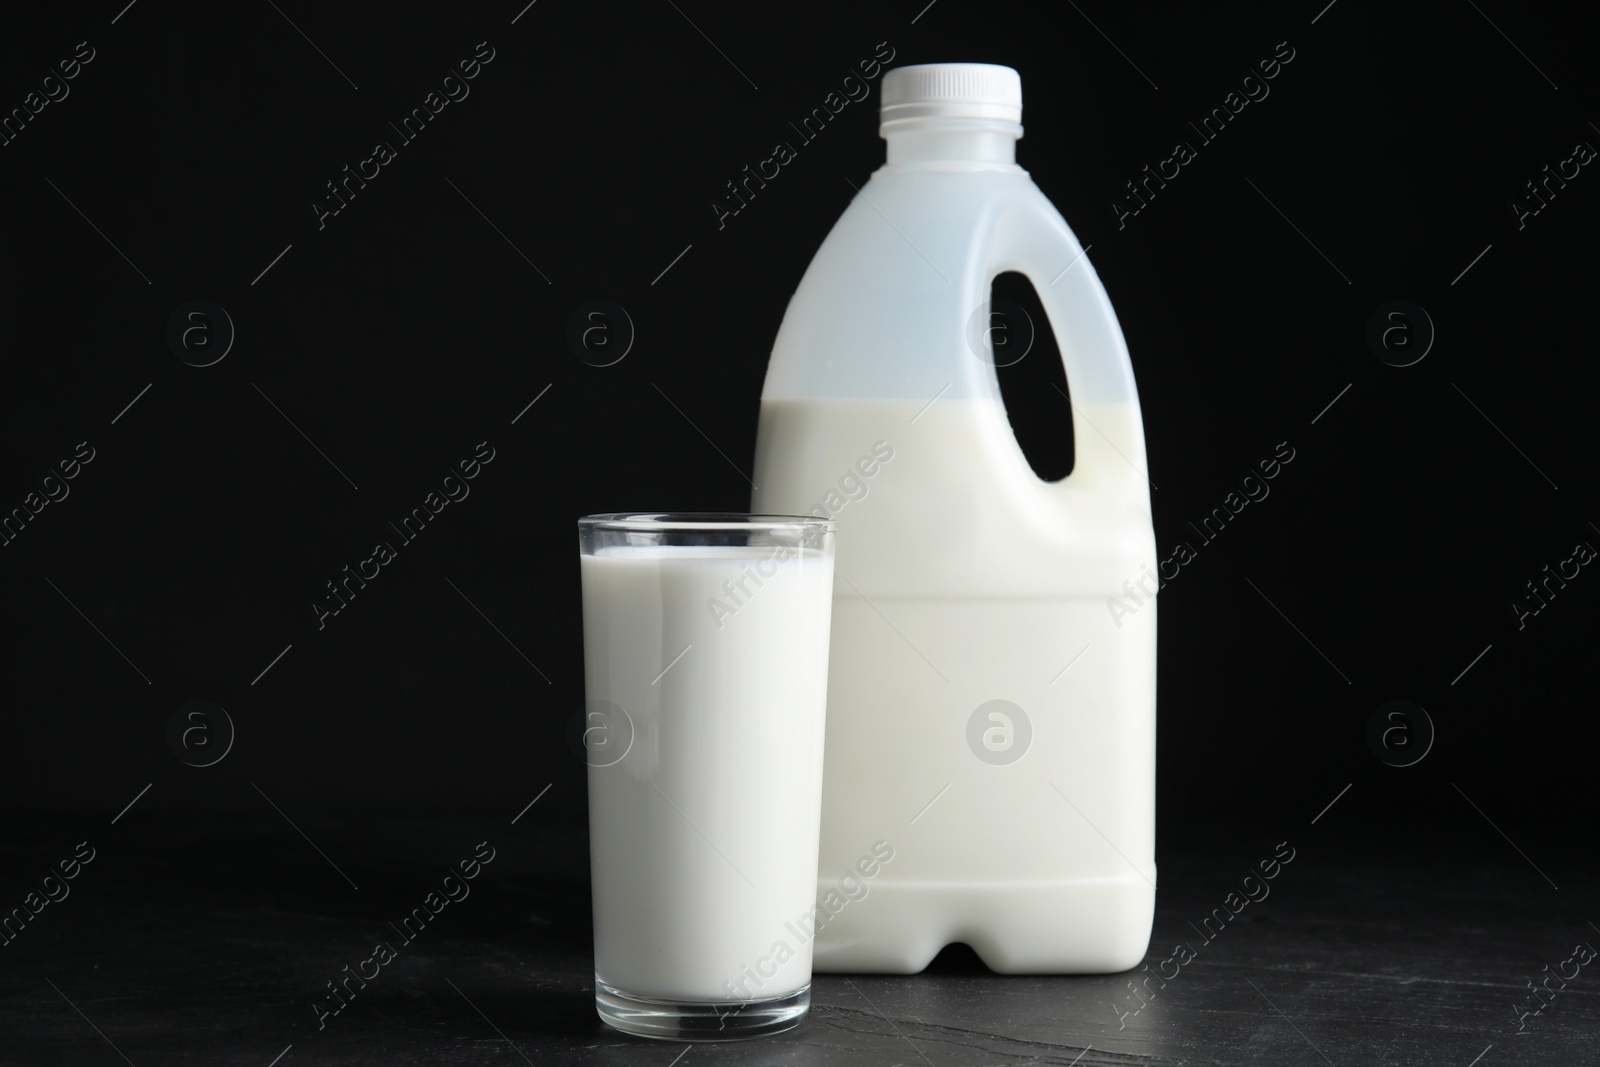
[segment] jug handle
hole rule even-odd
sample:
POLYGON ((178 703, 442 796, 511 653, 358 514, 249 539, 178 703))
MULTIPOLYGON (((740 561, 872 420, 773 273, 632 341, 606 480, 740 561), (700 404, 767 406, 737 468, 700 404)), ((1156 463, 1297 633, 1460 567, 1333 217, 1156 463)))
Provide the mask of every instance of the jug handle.
POLYGON ((1034 188, 1028 194, 998 212, 988 251, 984 300, 995 276, 1012 270, 1027 276, 1041 299, 1062 356, 1073 407, 1073 426, 1079 445, 1073 473, 1057 484, 1066 485, 1119 477, 1130 467, 1139 474, 1141 483, 1149 480, 1135 380, 1126 344, 1108 297, 1082 246, 1058 211, 1034 188), (1083 434, 1102 434, 1127 461, 1128 467, 1100 472, 1085 469, 1084 456, 1099 455, 1104 463, 1120 465, 1121 461, 1099 449, 1082 449, 1083 434), (1084 410, 1126 404, 1134 417, 1108 424, 1084 410))

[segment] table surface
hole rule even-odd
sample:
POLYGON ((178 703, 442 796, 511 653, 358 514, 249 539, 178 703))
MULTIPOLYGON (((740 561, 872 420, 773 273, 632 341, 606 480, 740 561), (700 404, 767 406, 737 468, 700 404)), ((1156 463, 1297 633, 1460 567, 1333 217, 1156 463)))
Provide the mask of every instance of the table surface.
POLYGON ((305 1064, 779 1064, 879 1065, 1408 1063, 1486 1066, 1600 1062, 1600 960, 1531 1005, 1527 983, 1573 968, 1573 946, 1600 941, 1583 908, 1592 896, 1581 883, 1556 888, 1531 861, 1485 826, 1306 837, 1260 901, 1248 904, 1209 943, 1196 928, 1276 842, 1246 833, 1189 833, 1163 848, 1151 970, 1182 941, 1195 957, 1142 1002, 1129 988, 1130 976, 995 976, 964 946, 951 946, 920 976, 817 975, 810 1018, 794 1031, 761 1041, 687 1046, 634 1039, 602 1027, 595 1015, 583 829, 580 820, 400 819, 150 818, 107 828, 103 817, 9 817, 0 848, 0 877, 9 910, 85 838, 94 852, 61 899, 44 907, 0 953, 0 1064, 188 1064, 296 1067, 305 1064), (449 904, 423 932, 402 946, 391 928, 484 839, 495 852, 465 899, 449 904), (382 938, 400 947, 367 988, 320 1029, 313 1003, 382 938))

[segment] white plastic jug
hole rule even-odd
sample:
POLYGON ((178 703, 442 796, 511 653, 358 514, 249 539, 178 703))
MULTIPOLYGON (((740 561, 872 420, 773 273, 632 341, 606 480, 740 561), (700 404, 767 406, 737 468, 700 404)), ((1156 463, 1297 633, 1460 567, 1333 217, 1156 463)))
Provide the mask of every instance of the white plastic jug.
POLYGON ((1140 410, 1125 342, 1105 292, 1071 229, 1013 158, 1022 107, 1018 72, 982 63, 902 67, 884 75, 881 119, 888 160, 864 185, 818 251, 791 302, 776 340, 762 395, 752 510, 838 518, 815 951, 816 970, 916 973, 950 942, 965 942, 999 973, 1113 972, 1137 966, 1148 946, 1154 906, 1155 553, 1140 410), (1062 429, 1075 434, 1075 468, 1056 484, 1037 478, 1015 440, 999 392, 985 307, 994 277, 1010 270, 1027 275, 1040 295, 1064 358, 1072 406, 1062 398, 1062 429))

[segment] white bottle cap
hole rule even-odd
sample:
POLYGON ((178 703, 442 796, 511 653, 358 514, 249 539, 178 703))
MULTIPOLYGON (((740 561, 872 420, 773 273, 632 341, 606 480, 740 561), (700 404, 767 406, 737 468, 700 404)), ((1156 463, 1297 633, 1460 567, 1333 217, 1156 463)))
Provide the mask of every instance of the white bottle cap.
POLYGON ((885 126, 905 120, 935 118, 994 120, 1014 124, 1020 124, 1022 104, 1020 77, 1015 69, 1000 65, 973 63, 945 63, 908 66, 891 69, 884 75, 881 88, 880 125, 885 126))

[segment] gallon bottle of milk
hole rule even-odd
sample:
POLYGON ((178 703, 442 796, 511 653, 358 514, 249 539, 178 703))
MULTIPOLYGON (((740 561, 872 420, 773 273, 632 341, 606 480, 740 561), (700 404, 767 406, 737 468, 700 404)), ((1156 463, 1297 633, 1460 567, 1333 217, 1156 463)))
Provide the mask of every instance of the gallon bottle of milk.
POLYGON ((1113 972, 1137 966, 1148 945, 1154 906, 1155 553, 1140 410, 1128 353, 1111 305, 1077 238, 1014 158, 1021 113, 1020 76, 1010 68, 979 63, 896 68, 883 76, 881 121, 888 161, 861 187, 804 274, 776 338, 761 402, 753 511, 834 516, 837 530, 817 913, 801 932, 814 937, 816 970, 917 973, 947 944, 963 941, 999 973, 1113 972), (1058 483, 1037 478, 1015 440, 997 387, 990 283, 1007 270, 1028 276, 1040 296, 1063 355, 1071 400, 1061 399, 1060 432, 1074 434, 1075 468, 1058 483))

